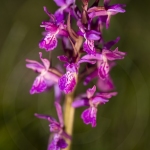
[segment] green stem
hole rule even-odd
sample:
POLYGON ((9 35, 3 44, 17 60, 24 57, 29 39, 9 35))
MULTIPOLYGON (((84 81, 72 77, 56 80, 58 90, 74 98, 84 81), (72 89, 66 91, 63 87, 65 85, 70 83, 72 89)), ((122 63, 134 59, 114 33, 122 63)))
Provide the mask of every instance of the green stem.
MULTIPOLYGON (((64 118, 65 126, 65 130, 71 137, 73 129, 74 117, 75 109, 71 106, 74 98, 74 91, 71 93, 66 95, 65 98, 65 107, 64 118)), ((71 144, 71 140, 67 140, 68 146, 65 150, 70 150, 71 144)))

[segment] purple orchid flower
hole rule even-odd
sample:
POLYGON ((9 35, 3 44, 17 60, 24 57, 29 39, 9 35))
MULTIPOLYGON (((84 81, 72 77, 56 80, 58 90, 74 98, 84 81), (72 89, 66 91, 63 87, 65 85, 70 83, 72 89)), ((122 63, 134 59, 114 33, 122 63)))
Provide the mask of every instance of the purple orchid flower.
MULTIPOLYGON (((109 74, 107 74, 105 78, 103 78, 100 76, 101 74, 99 72, 99 64, 102 62, 97 63, 98 65, 98 70, 97 68, 87 76, 86 77, 84 81, 84 85, 87 85, 91 80, 95 78, 99 75, 100 77, 99 79, 98 77, 97 85, 100 90, 106 92, 106 91, 110 91, 114 89, 115 87, 111 78, 109 74)), ((103 48, 105 49, 109 49, 114 45, 120 40, 120 37, 118 37, 114 40, 112 40, 106 43, 103 43, 103 48)), ((110 67, 109 72, 111 68, 115 66, 116 63, 111 61, 110 63, 109 61, 109 69, 110 67)), ((100 61, 102 57, 99 53, 99 56, 97 53, 97 58, 99 58, 98 62, 99 61, 100 61)))
POLYGON ((91 124, 93 128, 94 127, 96 126, 96 122, 97 110, 98 105, 104 104, 109 101, 108 98, 109 100, 112 96, 116 96, 117 94, 117 92, 105 93, 96 93, 94 97, 94 94, 96 90, 96 86, 94 84, 93 88, 89 88, 86 93, 86 96, 85 94, 81 95, 75 99, 75 100, 72 104, 73 107, 76 108, 84 106, 90 106, 90 107, 82 112, 81 117, 84 123, 87 124, 91 124))
POLYGON ((108 49, 103 49, 101 54, 98 54, 98 53, 95 55, 87 55, 83 56, 84 59, 95 60, 97 60, 98 72, 99 77, 104 80, 105 79, 108 77, 108 74, 110 70, 110 66, 109 65, 108 60, 110 61, 114 60, 123 59, 126 54, 127 53, 118 51, 118 49, 117 47, 114 51, 106 50, 108 49))
MULTIPOLYGON (((36 61, 32 60, 26 59, 27 64, 26 65, 27 68, 31 69, 36 72, 40 73, 36 78, 33 83, 32 88, 30 90, 30 94, 39 93, 40 93, 53 86, 54 85, 58 86, 55 84, 58 82, 59 78, 59 76, 53 73, 48 71, 49 69, 50 63, 47 59, 43 59, 42 57, 42 53, 40 51, 39 54, 40 58, 43 63, 43 65, 36 61)), ((57 95, 59 95, 58 92, 57 90, 57 95)))
POLYGON ((66 27, 63 22, 58 22, 55 15, 52 14, 48 12, 49 11, 45 8, 47 7, 44 7, 44 10, 50 18, 50 21, 48 22, 42 22, 41 28, 42 27, 44 27, 46 31, 45 33, 45 37, 40 41, 39 46, 41 49, 45 49, 46 51, 50 51, 55 49, 57 46, 57 37, 58 35, 63 36, 68 36, 68 34, 66 30, 66 27))
POLYGON ((61 56, 56 57, 61 61, 65 62, 66 72, 66 74, 65 74, 59 79, 58 83, 60 90, 64 91, 65 94, 67 94, 73 91, 74 87, 76 86, 77 74, 81 63, 85 63, 83 62, 94 64, 96 63, 96 61, 92 61, 87 59, 83 59, 81 58, 77 63, 73 62, 70 62, 68 57, 63 55, 61 56))
POLYGON ((60 104, 57 102, 55 102, 55 105, 59 121, 58 123, 53 117, 47 115, 35 114, 36 117, 42 119, 48 120, 49 122, 50 132, 54 133, 53 138, 51 142, 48 147, 48 150, 58 150, 66 148, 68 145, 64 139, 65 138, 71 139, 71 138, 64 130, 64 125, 62 111, 60 104))
POLYGON ((124 13, 125 11, 124 7, 127 5, 119 4, 110 5, 109 7, 110 0, 104 0, 104 7, 97 7, 95 6, 88 9, 88 16, 91 18, 98 17, 96 16, 102 17, 100 16, 105 16, 108 18, 105 18, 106 24, 106 28, 110 27, 109 26, 111 16, 116 14, 119 13, 124 13))
POLYGON ((62 22, 64 19, 64 12, 68 12, 66 13, 70 12, 71 8, 70 5, 74 4, 75 2, 75 0, 54 0, 54 1, 57 5, 58 6, 60 7, 55 13, 56 18, 58 22, 62 22))
POLYGON ((101 38, 100 34, 101 33, 94 30, 87 30, 82 24, 80 20, 77 22, 77 24, 80 30, 78 33, 79 35, 84 37, 85 38, 85 42, 83 44, 83 50, 89 54, 90 56, 91 54, 94 55, 96 54, 96 50, 94 46, 94 42, 95 40, 99 40, 101 38))

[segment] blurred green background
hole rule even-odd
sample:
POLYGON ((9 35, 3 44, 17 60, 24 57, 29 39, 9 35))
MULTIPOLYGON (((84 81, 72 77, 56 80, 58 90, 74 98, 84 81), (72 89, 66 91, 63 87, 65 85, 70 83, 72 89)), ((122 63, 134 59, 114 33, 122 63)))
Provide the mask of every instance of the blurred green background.
MULTIPOLYGON (((116 97, 112 98, 109 103, 100 107, 98 111, 97 124, 96 128, 84 125, 80 118, 81 112, 86 108, 80 108, 76 111, 75 118, 73 141, 72 146, 72 150, 128 150, 150 150, 150 130, 149 111, 150 107, 149 103, 150 81, 150 25, 150 10, 149 12, 150 1, 120 0, 112 0, 112 3, 123 3, 127 5, 125 14, 119 14, 111 18, 110 29, 104 32, 107 40, 115 39, 118 35, 122 38, 117 45, 121 51, 126 51, 127 55, 124 60, 118 61, 117 65, 111 72, 112 77, 119 93, 116 97)), ((0 115, 1 119, 0 128, 0 150, 46 150, 49 136, 49 131, 48 122, 34 117, 35 112, 43 114, 50 114, 57 117, 53 103, 53 89, 52 92, 33 95, 28 94, 36 74, 25 67, 25 58, 39 60, 38 52, 42 51, 44 56, 48 59, 48 55, 45 51, 38 48, 38 42, 42 37, 41 32, 45 30, 39 27, 41 21, 48 20, 48 16, 43 12, 43 6, 46 6, 51 12, 55 11, 57 7, 52 0, 0 0, 0 16, 1 20, 0 27, 0 106, 0 115)), ((57 53, 62 50, 60 44, 53 54, 53 64, 57 64, 58 62, 56 58, 57 53)), ((84 92, 87 87, 84 87, 80 84, 76 94, 84 92)), ((90 87, 94 84, 91 82, 90 87)))

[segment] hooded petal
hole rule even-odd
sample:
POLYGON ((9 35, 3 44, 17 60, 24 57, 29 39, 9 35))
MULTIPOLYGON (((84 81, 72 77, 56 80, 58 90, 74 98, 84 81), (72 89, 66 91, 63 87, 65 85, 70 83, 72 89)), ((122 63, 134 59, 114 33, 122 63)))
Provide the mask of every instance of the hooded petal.
POLYGON ((59 80, 58 82, 59 88, 63 91, 64 91, 65 94, 67 94, 73 91, 74 88, 76 84, 76 80, 74 75, 75 74, 69 71, 67 71, 67 73, 62 76, 59 80))
POLYGON ((83 47, 84 51, 88 53, 89 55, 93 54, 91 55, 96 55, 96 50, 94 46, 94 40, 87 40, 87 38, 83 45, 83 47))
POLYGON ((83 111, 82 115, 81 113, 81 118, 82 118, 84 123, 87 124, 91 124, 93 128, 94 127, 96 126, 96 122, 97 108, 93 107, 92 107, 90 108, 89 108, 83 111))
POLYGON ((40 58, 44 65, 47 71, 49 69, 50 65, 50 64, 49 60, 45 59, 42 58, 42 53, 40 51, 39 54, 40 58))
POLYGON ((92 98, 96 90, 96 86, 95 85, 91 88, 89 88, 86 92, 88 100, 89 98, 90 100, 91 96, 92 98))
POLYGON ((44 76, 38 75, 40 76, 37 76, 35 80, 34 81, 34 82, 30 91, 30 94, 40 93, 46 90, 47 86, 47 85, 43 77, 44 76))
POLYGON ((39 48, 44 49, 47 51, 50 51, 56 48, 57 46, 57 42, 56 35, 54 34, 48 33, 45 37, 45 38, 41 40, 39 44, 39 48))

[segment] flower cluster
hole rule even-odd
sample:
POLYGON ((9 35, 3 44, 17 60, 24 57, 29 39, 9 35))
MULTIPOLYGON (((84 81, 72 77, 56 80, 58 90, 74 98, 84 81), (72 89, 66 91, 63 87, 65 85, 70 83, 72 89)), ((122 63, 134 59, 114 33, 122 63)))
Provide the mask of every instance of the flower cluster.
MULTIPOLYGON (((59 150, 67 147, 66 138, 71 139, 69 135, 65 131, 63 118, 61 106, 60 101, 62 95, 72 93, 75 89, 79 81, 86 85, 90 82, 95 78, 97 79, 97 84, 92 87, 87 89, 86 93, 84 93, 76 97, 72 103, 72 107, 76 108, 83 106, 87 106, 88 108, 84 110, 81 116, 82 119, 85 124, 91 124, 92 128, 96 126, 96 121, 98 106, 104 104, 109 101, 110 98, 117 95, 117 92, 112 92, 115 88, 113 81, 110 75, 110 71, 115 65, 115 60, 123 59, 127 53, 119 51, 117 47, 112 51, 112 47, 121 39, 118 37, 114 40, 107 42, 106 43, 103 37, 102 30, 105 26, 108 30, 110 23, 110 18, 118 13, 125 13, 125 8, 124 10, 125 5, 119 4, 109 5, 110 0, 104 0, 104 5, 99 7, 99 0, 95 0, 95 1, 90 7, 88 0, 82 0, 82 10, 79 9, 74 0, 53 0, 59 8, 56 12, 52 13, 48 11, 46 7, 44 7, 44 11, 49 17, 48 21, 42 22, 40 26, 45 28, 44 37, 39 43, 39 48, 43 49, 47 52, 54 51, 58 44, 58 38, 62 40, 62 49, 65 55, 57 56, 58 61, 63 62, 64 70, 58 69, 50 64, 51 60, 46 59, 42 58, 42 54, 43 53, 39 52, 40 59, 43 64, 33 60, 26 59, 27 64, 26 65, 27 68, 31 69, 39 74, 34 81, 32 86, 30 90, 30 94, 40 93, 43 92, 48 91, 54 86, 55 100, 55 105, 59 120, 58 123, 53 117, 45 115, 35 114, 35 116, 39 118, 48 120, 49 122, 50 132, 54 133, 51 142, 48 147, 48 150, 59 150), (74 19, 76 22, 77 30, 74 30, 71 25, 71 23, 74 19), (84 63, 86 65, 81 65, 84 63)), ((61 69, 62 67, 62 63, 60 63, 61 69)))

